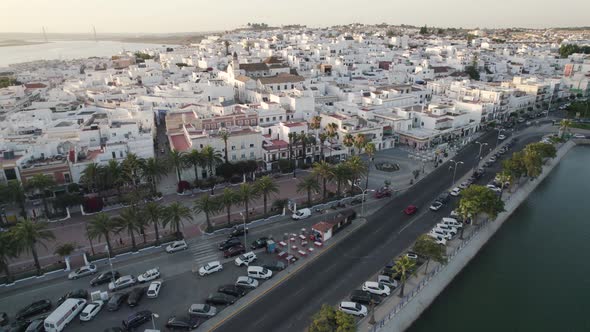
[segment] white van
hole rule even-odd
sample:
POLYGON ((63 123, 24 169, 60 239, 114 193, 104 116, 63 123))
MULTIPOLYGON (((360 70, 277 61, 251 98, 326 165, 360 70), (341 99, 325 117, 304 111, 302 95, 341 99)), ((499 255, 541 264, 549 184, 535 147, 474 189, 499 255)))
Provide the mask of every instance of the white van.
POLYGON ((292 215, 292 219, 296 220, 300 220, 305 219, 311 216, 311 211, 309 208, 305 208, 297 211, 292 215))
POLYGON ((268 279, 272 277, 272 271, 269 270, 260 266, 249 266, 247 270, 248 276, 249 277, 257 279, 268 279))
POLYGON ((66 300, 45 319, 44 322, 45 331, 50 332, 59 332, 63 330, 67 324, 79 314, 84 308, 87 302, 85 299, 76 299, 72 298, 66 300))

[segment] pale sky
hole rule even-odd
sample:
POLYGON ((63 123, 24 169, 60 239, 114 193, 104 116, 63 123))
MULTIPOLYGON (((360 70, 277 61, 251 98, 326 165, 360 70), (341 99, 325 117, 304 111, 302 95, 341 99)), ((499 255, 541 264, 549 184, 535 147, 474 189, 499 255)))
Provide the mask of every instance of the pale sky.
POLYGON ((385 0, 172 0, 0 0, 0 32, 40 32, 43 25, 49 33, 86 33, 91 31, 91 26, 95 25, 98 33, 158 33, 206 31, 232 29, 250 22, 263 22, 270 25, 303 24, 313 27, 322 27, 356 22, 370 24, 378 23, 423 25, 449 27, 515 27, 590 26, 590 0, 562 0, 558 1, 540 0, 417 0, 409 1, 385 0))

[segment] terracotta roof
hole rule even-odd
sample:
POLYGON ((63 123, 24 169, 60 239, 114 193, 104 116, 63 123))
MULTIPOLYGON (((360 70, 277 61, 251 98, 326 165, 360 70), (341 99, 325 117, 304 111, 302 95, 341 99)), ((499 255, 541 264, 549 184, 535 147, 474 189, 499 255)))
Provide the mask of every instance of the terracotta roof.
POLYGON ((277 140, 279 139, 275 140, 271 140, 269 141, 273 144, 271 145, 265 145, 262 147, 266 150, 270 150, 283 149, 288 147, 289 146, 288 142, 281 140, 277 140))
POLYGON ((246 82, 250 80, 252 80, 248 77, 243 75, 240 75, 235 78, 235 79, 242 82, 246 82))
POLYGON ((305 79, 301 76, 284 73, 271 77, 262 77, 257 79, 263 84, 273 84, 292 83, 296 83, 305 81, 305 79))
POLYGON ((172 148, 177 151, 185 151, 189 149, 190 145, 186 138, 183 134, 179 134, 177 135, 173 135, 169 137, 171 144, 172 148))
POLYGON ((24 86, 28 89, 36 89, 45 88, 48 86, 42 83, 28 83, 24 86))
POLYGON ((284 123, 284 126, 289 128, 301 126, 305 126, 308 124, 304 122, 291 122, 289 123, 284 123))
POLYGON ((268 69, 268 67, 266 63, 242 63, 244 64, 239 64, 239 68, 244 70, 248 72, 249 71, 267 71, 268 69))
POLYGON ((325 221, 320 221, 322 222, 317 223, 311 227, 313 229, 322 233, 324 233, 333 228, 333 226, 332 224, 325 221))

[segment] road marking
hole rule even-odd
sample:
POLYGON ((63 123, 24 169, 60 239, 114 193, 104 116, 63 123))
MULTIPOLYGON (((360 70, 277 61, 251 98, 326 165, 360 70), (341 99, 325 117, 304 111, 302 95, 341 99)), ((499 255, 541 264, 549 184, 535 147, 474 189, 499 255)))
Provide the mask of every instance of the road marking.
POLYGON ((419 219, 427 213, 429 212, 427 211, 425 211, 411 219, 411 221, 406 224, 398 233, 398 235, 402 233, 403 231, 411 225, 417 220, 419 219))

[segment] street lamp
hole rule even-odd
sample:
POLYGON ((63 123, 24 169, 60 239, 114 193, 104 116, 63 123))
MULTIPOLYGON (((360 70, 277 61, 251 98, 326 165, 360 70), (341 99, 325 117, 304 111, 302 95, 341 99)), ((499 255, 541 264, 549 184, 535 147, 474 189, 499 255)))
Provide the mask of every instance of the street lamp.
POLYGON ((481 156, 483 146, 487 146, 489 144, 484 142, 484 143, 477 141, 474 143, 479 144, 479 151, 476 162, 474 165, 473 169, 475 169, 479 164, 479 163, 481 156))
POLYGON ((354 185, 354 186, 358 187, 362 192, 361 212, 361 217, 365 217, 364 212, 364 208, 365 196, 367 192, 373 192, 376 190, 372 189, 368 189, 368 188, 363 190, 356 182, 354 185))
MULTIPOLYGON (((245 214, 242 212, 240 212, 240 216, 241 215, 243 219, 243 223, 244 239, 244 247, 248 246, 247 245, 247 236, 246 225, 246 221, 245 214)), ((246 212, 247 214, 247 211, 246 212)))
POLYGON ((449 162, 454 163, 454 167, 452 166, 450 167, 454 169, 453 174, 453 176, 452 185, 450 186, 454 186, 456 173, 456 170, 459 164, 464 164, 464 162, 460 161, 449 160, 449 162))
POLYGON ((156 313, 152 313, 151 315, 152 325, 154 330, 156 330, 154 318, 157 318, 155 319, 159 318, 159 315, 156 313))

